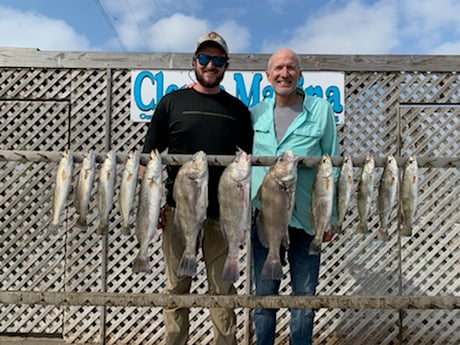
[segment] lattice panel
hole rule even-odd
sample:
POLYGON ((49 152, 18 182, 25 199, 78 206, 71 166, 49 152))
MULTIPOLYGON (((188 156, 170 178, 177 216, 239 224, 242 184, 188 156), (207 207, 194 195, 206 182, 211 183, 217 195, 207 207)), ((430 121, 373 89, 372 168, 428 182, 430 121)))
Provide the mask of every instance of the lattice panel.
POLYGON ((70 87, 71 79, 67 69, 61 69, 21 68, 2 68, 0 71, 0 98, 5 99, 10 99, 14 98, 38 100, 62 100, 67 99, 70 95, 70 87))
MULTIPOLYGON (((97 152, 105 152, 109 144, 110 136, 107 132, 111 120, 107 112, 108 82, 106 70, 72 70, 71 95, 72 99, 71 120, 71 148, 76 151, 86 151, 91 149, 97 152)), ((72 227, 68 232, 66 244, 66 291, 89 292, 104 291, 104 283, 102 278, 104 275, 105 239, 95 233, 98 221, 96 202, 96 196, 99 174, 102 163, 97 163, 96 168, 95 180, 93 186, 88 217, 89 226, 86 231, 76 227, 77 215, 73 206, 69 207, 69 217, 72 227)), ((104 312, 102 307, 69 307, 65 309, 64 338, 68 343, 100 343, 102 338, 103 323, 102 318, 104 312)), ((81 165, 76 163, 74 167, 74 175, 76 179, 81 165)))
MULTIPOLYGON (((63 289, 64 257, 63 245, 69 224, 65 222, 59 236, 51 237, 47 235, 47 225, 49 220, 56 164, 3 162, 0 165, 0 187, 2 198, 0 205, 0 221, 2 225, 0 235, 0 256, 1 260, 0 285, 2 289, 46 291, 59 291, 63 289)), ((0 111, 3 115, 0 119, 2 149, 36 150, 41 151, 63 149, 68 141, 68 117, 70 105, 68 101, 43 101, 26 100, 22 101, 0 101, 0 111)), ((1 305, 0 312, 3 316, 0 320, 0 332, 19 333, 62 334, 62 308, 50 306, 29 306, 1 305)), ((6 77, 7 82, 17 78, 18 75, 6 77)), ((34 73, 34 77, 42 80, 39 73, 34 73)))
MULTIPOLYGON (((133 232, 129 237, 120 235, 120 216, 117 201, 122 165, 118 164, 115 203, 110 216, 111 227, 107 238, 94 234, 97 218, 95 198, 97 181, 93 187, 89 219, 91 226, 86 232, 75 227, 76 213, 70 202, 61 235, 54 238, 44 235, 50 214, 50 206, 56 163, 0 163, 0 220, 2 227, 0 234, 0 285, 2 289, 18 289, 44 291, 90 291, 162 293, 166 290, 160 238, 150 246, 153 274, 133 274, 131 268, 138 246, 133 232)), ((379 223, 375 200, 371 212, 369 234, 359 235, 355 233, 358 222, 355 192, 361 168, 355 167, 354 197, 341 234, 323 247, 318 294, 369 295, 397 295, 401 294, 456 295, 460 293, 459 260, 455 254, 459 251, 459 169, 421 169, 419 213, 412 238, 403 238, 399 249, 397 210, 392 213, 389 242, 381 242, 375 238, 379 223), (398 266, 402 262, 401 288, 398 266)), ((77 152, 92 149, 102 152, 110 148, 122 153, 141 148, 148 124, 130 122, 130 70, 81 69, 64 70, 46 69, 3 69, 0 73, 0 148, 19 150, 62 150, 68 145, 77 152)), ((454 73, 366 73, 346 73, 346 124, 338 128, 341 149, 357 157, 370 152, 379 157, 389 153, 398 155, 459 156, 459 108, 451 105, 415 106, 416 103, 460 103, 460 77, 454 73)), ((0 332, 61 333, 67 344, 161 344, 164 340, 161 308, 107 307, 73 307, 65 308, 9 305, 0 307, 0 313, 9 317, 0 319, 0 332)), ((320 310, 316 313, 315 344, 400 344, 400 335, 404 344, 460 344, 459 313, 454 311, 402 311, 401 316, 397 310, 320 310), (400 320, 404 326, 401 333, 399 328, 400 320)), ((207 309, 192 308, 189 344, 212 344, 212 328, 207 309)), ((290 313, 284 309, 279 311, 276 344, 288 344, 290 313)), ((191 293, 207 293, 205 266, 201 259, 191 293)), ((245 343, 247 310, 236 309, 238 343, 245 343)), ((236 285, 238 293, 246 293, 247 256, 243 251, 240 262, 243 274, 236 285)), ((290 295, 288 266, 286 266, 280 294, 290 295)), ((74 177, 79 173, 80 164, 74 164, 74 177)), ((378 182, 383 168, 377 168, 376 177, 378 182)))
MULTIPOLYGON (((130 236, 120 236, 120 224, 121 220, 117 204, 112 229, 109 236, 108 284, 108 292, 132 292, 165 293, 165 285, 164 264, 162 259, 161 236, 151 247, 153 272, 149 274, 143 273, 133 274, 132 269, 132 262, 137 254, 138 246, 133 229, 130 236)), ((108 327, 107 332, 107 344, 114 344, 122 339, 132 341, 136 339, 142 339, 143 344, 156 344, 163 339, 163 322, 160 308, 107 308, 108 327), (152 329, 157 331, 152 333, 152 329)), ((112 144, 115 149, 122 152, 127 152, 134 149, 141 150, 148 124, 142 123, 131 123, 130 118, 130 91, 129 86, 131 76, 129 71, 117 72, 112 75, 112 144)), ((207 310, 193 308, 190 313, 191 326, 190 331, 190 343, 194 344, 198 343, 203 344, 210 343, 212 339, 212 327, 207 310)), ((203 260, 199 262, 198 273, 192 284, 192 293, 198 293, 202 294, 207 292, 206 275, 203 260)), ((238 339, 244 339, 244 311, 240 310, 237 314, 238 339)), ((244 293, 243 278, 235 285, 239 292, 244 293)), ((241 261, 244 265, 244 256, 241 261)), ((121 171, 123 166, 119 165, 121 171)), ((133 225, 135 220, 133 216, 133 225)))
MULTIPOLYGON (((332 242, 323 245, 319 283, 317 293, 326 295, 330 294, 357 295, 398 295, 398 265, 396 208, 392 214, 389 231, 389 242, 383 242, 376 238, 379 223, 376 199, 378 192, 378 184, 383 168, 376 168, 375 179, 374 197, 369 219, 369 234, 356 234, 359 219, 357 208, 357 188, 361 167, 355 167, 353 192, 349 211, 346 217, 342 233, 337 235, 332 242)), ((388 153, 397 154, 397 108, 398 100, 394 95, 394 85, 400 83, 402 79, 400 74, 352 73, 346 77, 347 94, 345 123, 339 130, 339 137, 341 152, 347 152, 354 156, 363 156, 370 152, 377 157, 388 153)), ((378 311, 328 310, 322 309, 316 313, 314 334, 316 344, 394 344, 398 344, 398 312, 385 310, 378 311)))
MULTIPOLYGON (((420 196, 413 236, 402 239, 402 263, 403 277, 402 295, 458 295, 460 291, 460 258, 455 254, 460 252, 460 208, 458 200, 460 193, 460 171, 456 169, 432 169, 424 168, 420 170, 421 178, 419 186, 420 196)), ((400 110, 402 149, 406 154, 444 156, 460 155, 460 106, 446 106, 402 107, 400 110)), ((452 321, 460 319, 458 311, 404 311, 403 316, 404 344, 460 344, 460 326, 452 321)))
POLYGON ((458 73, 404 73, 400 74, 405 78, 398 87, 399 100, 400 99, 402 103, 442 103, 458 104, 460 97, 460 79, 458 73))

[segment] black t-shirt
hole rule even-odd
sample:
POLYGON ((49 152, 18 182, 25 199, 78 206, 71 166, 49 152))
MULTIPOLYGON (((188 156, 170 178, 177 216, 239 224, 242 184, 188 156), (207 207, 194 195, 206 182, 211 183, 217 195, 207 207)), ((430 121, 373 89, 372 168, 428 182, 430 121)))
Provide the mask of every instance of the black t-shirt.
MULTIPOLYGON (((218 94, 210 95, 200 93, 190 87, 172 92, 163 97, 156 108, 148 129, 144 145, 143 152, 147 153, 156 148, 161 152, 168 148, 168 154, 193 154, 201 149, 209 155, 234 155, 239 147, 248 153, 252 151, 253 131, 249 111, 243 103, 233 96, 222 90, 218 94)), ((225 167, 219 167, 209 166, 209 172, 208 201, 209 199, 208 216, 213 218, 218 216, 218 208, 217 189, 220 176, 225 167)), ((174 201, 172 197, 173 183, 179 167, 169 165, 167 186, 168 190, 168 204, 174 207, 174 201)))

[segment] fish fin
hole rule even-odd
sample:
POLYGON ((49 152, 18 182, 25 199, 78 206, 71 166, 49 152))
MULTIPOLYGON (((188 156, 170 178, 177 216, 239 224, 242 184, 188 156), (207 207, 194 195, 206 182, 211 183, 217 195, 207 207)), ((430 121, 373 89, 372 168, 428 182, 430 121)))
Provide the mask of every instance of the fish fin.
POLYGON ((230 258, 228 255, 227 258, 225 262, 223 270, 222 279, 225 281, 229 281, 234 282, 238 280, 240 276, 240 272, 239 267, 238 258, 230 258))
POLYGON ((102 221, 100 221, 97 227, 96 233, 99 235, 103 235, 107 233, 109 228, 108 224, 102 221))
POLYGON ((133 272, 138 273, 142 272, 151 273, 152 271, 150 267, 149 258, 141 255, 141 253, 139 253, 135 259, 133 263, 133 269, 132 267, 133 272))
POLYGON ((321 240, 317 240, 316 236, 311 243, 309 249, 308 254, 311 255, 319 255, 319 254, 321 250, 321 240))
POLYGON ((195 275, 197 268, 197 264, 196 255, 184 252, 180 261, 177 273, 180 276, 188 276, 192 277, 195 275))
POLYGON ((268 255, 263 266, 262 270, 261 275, 263 279, 280 280, 283 278, 282 265, 280 260, 278 259, 271 258, 268 255))
POLYGON ((290 242, 288 229, 286 229, 286 230, 283 237, 282 241, 282 245, 285 249, 286 250, 290 249, 289 248, 290 242))
POLYGON ((268 248, 268 242, 263 231, 262 230, 263 227, 260 221, 260 217, 258 217, 256 221, 256 229, 257 235, 261 244, 266 248, 268 248))
POLYGON ((186 245, 185 244, 184 232, 183 232, 179 218, 176 211, 175 213, 174 213, 173 225, 175 233, 180 240, 182 244, 186 245))
POLYGON ((338 234, 342 232, 342 228, 343 228, 341 223, 337 223, 332 225, 331 226, 331 230, 332 234, 338 234))
POLYGON ((228 240, 224 225, 220 222, 219 227, 220 231, 222 236, 225 241, 225 243, 228 243, 228 240))

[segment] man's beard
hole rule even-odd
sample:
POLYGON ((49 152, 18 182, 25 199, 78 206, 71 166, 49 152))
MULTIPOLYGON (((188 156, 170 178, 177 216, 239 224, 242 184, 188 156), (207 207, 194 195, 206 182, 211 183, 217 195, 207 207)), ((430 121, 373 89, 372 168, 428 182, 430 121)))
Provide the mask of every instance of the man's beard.
POLYGON ((209 82, 202 77, 204 76, 196 71, 198 70, 195 70, 195 76, 199 84, 200 84, 204 87, 209 88, 213 88, 220 85, 221 81, 223 80, 224 74, 223 72, 221 75, 217 75, 215 80, 211 82, 209 82))

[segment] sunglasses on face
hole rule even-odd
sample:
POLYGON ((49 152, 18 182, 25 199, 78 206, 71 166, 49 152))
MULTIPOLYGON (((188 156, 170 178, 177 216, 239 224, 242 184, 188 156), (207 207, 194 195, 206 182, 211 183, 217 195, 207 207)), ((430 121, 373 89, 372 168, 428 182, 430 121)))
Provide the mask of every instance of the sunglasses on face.
POLYGON ((205 54, 198 54, 194 57, 199 63, 200 65, 205 66, 212 60, 212 62, 214 66, 219 68, 224 66, 227 62, 228 61, 227 57, 221 56, 212 56, 205 54))

